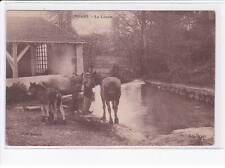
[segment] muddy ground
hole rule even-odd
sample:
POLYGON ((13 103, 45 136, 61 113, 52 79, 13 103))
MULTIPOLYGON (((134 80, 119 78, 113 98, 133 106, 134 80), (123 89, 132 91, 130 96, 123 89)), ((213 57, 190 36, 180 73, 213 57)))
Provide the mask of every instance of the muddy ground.
POLYGON ((49 124, 41 122, 40 111, 26 111, 16 108, 22 105, 12 105, 6 107, 6 143, 10 146, 124 146, 131 145, 170 146, 192 146, 213 145, 213 139, 211 138, 204 139, 204 137, 200 136, 196 136, 184 134, 182 130, 165 135, 160 135, 153 137, 150 135, 143 135, 142 138, 137 140, 136 134, 131 132, 131 134, 127 133, 131 129, 120 126, 109 127, 101 124, 96 124, 81 122, 77 120, 77 116, 75 115, 67 109, 66 111, 67 117, 67 121, 66 125, 60 124, 49 124))
POLYGON ((48 124, 41 122, 40 111, 27 111, 16 109, 16 106, 7 107, 6 124, 6 141, 8 145, 13 146, 82 146, 90 146, 108 145, 112 146, 117 145, 127 145, 127 140, 114 136, 110 128, 104 128, 95 127, 78 122, 74 119, 74 115, 67 111, 67 123, 64 125, 59 123, 55 125, 53 124, 48 124))

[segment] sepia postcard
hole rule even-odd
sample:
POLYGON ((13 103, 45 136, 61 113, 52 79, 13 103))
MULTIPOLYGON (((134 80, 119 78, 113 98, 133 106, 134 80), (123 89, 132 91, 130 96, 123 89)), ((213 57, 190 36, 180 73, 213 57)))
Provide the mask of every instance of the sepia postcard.
POLYGON ((40 10, 36 11, 16 10, 7 10, 6 15, 6 119, 5 141, 8 146, 210 146, 214 144, 214 123, 215 53, 215 12, 210 10, 177 11, 123 10, 106 11, 92 10, 40 10))
POLYGON ((220 2, 151 2, 143 1, 117 2, 0 2, 0 21, 1 25, 0 38, 1 55, 0 60, 0 87, 1 91, 0 102, 0 160, 6 163, 28 163, 32 164, 41 163, 90 163, 105 162, 132 163, 165 163, 200 162, 209 163, 214 160, 224 160, 218 150, 224 147, 224 113, 225 105, 223 101, 225 80, 223 76, 225 57, 224 39, 225 21, 224 3, 220 2), (213 155, 208 155, 213 148, 213 155))
MULTIPOLYGON (((86 8, 79 6, 61 8, 52 6, 43 8, 26 6, 26 8, 9 6, 5 8, 4 17, 4 72, 4 114, 3 143, 6 148, 100 148, 115 148, 188 147, 199 147, 208 148, 217 146, 216 132, 217 118, 215 95, 217 58, 218 48, 217 42, 218 12, 217 7, 195 8, 180 7, 176 11, 170 4, 170 8, 144 7, 129 8, 122 4, 121 8, 109 7, 102 9, 94 7, 86 8)), ((45 3, 38 3, 44 7, 45 3)))

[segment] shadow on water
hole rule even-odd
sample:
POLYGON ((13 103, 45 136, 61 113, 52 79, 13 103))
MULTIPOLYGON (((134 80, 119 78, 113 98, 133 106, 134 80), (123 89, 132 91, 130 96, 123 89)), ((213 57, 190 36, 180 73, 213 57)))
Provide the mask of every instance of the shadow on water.
MULTIPOLYGON (((135 81, 122 85, 122 93, 120 101, 118 113, 120 121, 120 123, 140 132, 153 135, 162 134, 166 134, 176 129, 180 129, 192 127, 197 127, 214 126, 214 109, 212 105, 205 104, 194 100, 171 93, 164 91, 159 90, 148 85, 140 81, 135 81)), ((94 88, 95 94, 95 101, 92 106, 94 113, 100 117, 102 116, 102 104, 99 92, 100 88, 98 87, 94 88)))

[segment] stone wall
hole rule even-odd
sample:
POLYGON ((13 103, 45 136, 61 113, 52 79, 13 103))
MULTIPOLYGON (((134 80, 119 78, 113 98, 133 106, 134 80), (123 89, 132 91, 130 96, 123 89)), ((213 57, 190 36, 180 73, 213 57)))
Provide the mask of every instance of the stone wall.
POLYGON ((161 90, 170 92, 193 99, 207 103, 212 104, 214 104, 214 90, 212 89, 206 88, 202 88, 194 87, 178 84, 169 83, 165 83, 153 81, 148 80, 145 82, 155 87, 156 87, 161 90))

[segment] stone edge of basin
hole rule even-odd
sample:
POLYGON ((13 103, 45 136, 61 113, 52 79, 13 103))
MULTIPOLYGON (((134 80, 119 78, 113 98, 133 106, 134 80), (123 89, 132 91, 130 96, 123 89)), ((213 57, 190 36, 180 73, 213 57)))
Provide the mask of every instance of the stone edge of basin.
POLYGON ((215 94, 214 89, 207 88, 203 88, 190 86, 180 84, 172 83, 166 83, 157 81, 145 80, 145 83, 157 88, 157 89, 166 91, 171 92, 177 94, 181 96, 185 96, 189 98, 204 102, 210 104, 214 105, 214 96, 215 94))

